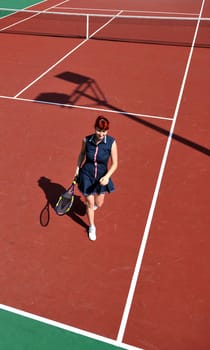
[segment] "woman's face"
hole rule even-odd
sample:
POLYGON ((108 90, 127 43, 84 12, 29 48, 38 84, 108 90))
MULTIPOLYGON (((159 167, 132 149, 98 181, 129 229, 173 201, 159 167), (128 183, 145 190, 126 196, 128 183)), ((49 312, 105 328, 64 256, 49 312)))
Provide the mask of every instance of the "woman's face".
POLYGON ((108 131, 109 130, 102 130, 98 128, 95 128, 95 134, 98 141, 102 141, 105 136, 107 135, 108 131))

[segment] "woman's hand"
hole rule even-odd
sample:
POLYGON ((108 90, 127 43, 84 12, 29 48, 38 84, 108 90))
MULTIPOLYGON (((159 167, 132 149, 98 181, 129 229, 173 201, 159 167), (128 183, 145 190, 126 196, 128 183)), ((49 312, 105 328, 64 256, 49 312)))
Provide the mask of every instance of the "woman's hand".
POLYGON ((102 177, 99 182, 100 182, 100 185, 105 186, 107 185, 109 181, 109 177, 105 175, 105 176, 102 177))

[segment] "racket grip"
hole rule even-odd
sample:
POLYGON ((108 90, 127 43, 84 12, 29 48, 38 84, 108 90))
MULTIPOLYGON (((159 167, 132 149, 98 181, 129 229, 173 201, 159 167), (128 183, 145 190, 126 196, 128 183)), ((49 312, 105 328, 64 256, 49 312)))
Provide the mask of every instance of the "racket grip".
POLYGON ((77 174, 74 178, 73 182, 71 182, 75 185, 77 183, 78 179, 78 175, 77 174))

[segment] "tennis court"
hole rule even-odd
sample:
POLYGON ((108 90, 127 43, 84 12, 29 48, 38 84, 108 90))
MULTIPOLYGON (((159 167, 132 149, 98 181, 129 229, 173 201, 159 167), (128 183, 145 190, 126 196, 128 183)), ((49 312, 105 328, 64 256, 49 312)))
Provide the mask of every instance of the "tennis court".
POLYGON ((209 225, 209 155, 210 11, 210 0, 173 1, 107 0, 57 0, 35 1, 0 0, 0 34, 1 50, 0 67, 1 173, 1 191, 0 324, 0 349, 8 350, 39 349, 168 350, 209 350, 210 344, 209 225), (93 243, 88 239, 84 200, 77 189, 73 207, 68 215, 59 218, 53 209, 59 194, 71 183, 83 137, 91 133, 95 119, 101 113, 111 121, 110 135, 116 138, 119 151, 119 167, 113 178, 116 188, 116 192, 106 196, 105 205, 96 212, 97 240, 93 243), (43 227, 39 215, 48 202, 50 213, 49 223, 43 227))

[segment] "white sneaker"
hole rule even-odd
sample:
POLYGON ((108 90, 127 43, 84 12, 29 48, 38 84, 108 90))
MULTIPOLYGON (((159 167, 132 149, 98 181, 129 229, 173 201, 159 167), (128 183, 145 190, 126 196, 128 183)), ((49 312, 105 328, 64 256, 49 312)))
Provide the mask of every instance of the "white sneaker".
POLYGON ((89 237, 89 238, 91 241, 95 241, 96 239, 96 227, 92 225, 90 226, 89 227, 88 233, 89 237))
POLYGON ((94 207, 94 211, 98 209, 98 207, 95 203, 94 207))

